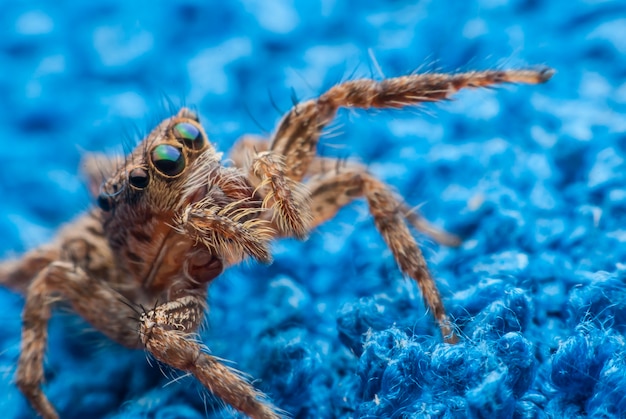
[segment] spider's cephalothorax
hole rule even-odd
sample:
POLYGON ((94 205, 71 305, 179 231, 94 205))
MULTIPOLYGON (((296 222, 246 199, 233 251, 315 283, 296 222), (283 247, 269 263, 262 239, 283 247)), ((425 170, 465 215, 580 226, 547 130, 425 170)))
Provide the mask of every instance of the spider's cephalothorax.
POLYGON ((461 88, 488 86, 501 83, 543 83, 551 77, 551 69, 490 71, 453 74, 419 74, 382 80, 355 80, 336 85, 318 98, 295 105, 282 119, 271 139, 243 137, 231 151, 232 167, 223 166, 220 153, 211 145, 196 115, 186 108, 159 124, 123 161, 96 155, 86 161, 85 170, 98 206, 61 229, 55 240, 17 259, 0 263, 0 283, 26 294, 23 316, 22 347, 16 378, 19 387, 37 412, 47 418, 59 417, 41 389, 48 323, 52 304, 60 298, 68 302, 77 313, 110 338, 131 348, 144 348, 161 362, 193 374, 204 386, 227 403, 254 418, 275 418, 281 415, 248 381, 205 351, 194 335, 204 316, 208 284, 226 268, 249 256, 263 262, 270 262, 269 241, 279 237, 305 238, 311 229, 333 217, 341 207, 360 197, 366 199, 377 227, 403 273, 415 280, 447 343, 455 343, 458 339, 446 314, 439 292, 408 226, 412 226, 443 244, 456 245, 459 239, 431 226, 416 212, 410 209, 390 188, 356 163, 338 164, 335 160, 315 155, 320 134, 340 107, 367 108, 395 108, 446 99, 461 88))

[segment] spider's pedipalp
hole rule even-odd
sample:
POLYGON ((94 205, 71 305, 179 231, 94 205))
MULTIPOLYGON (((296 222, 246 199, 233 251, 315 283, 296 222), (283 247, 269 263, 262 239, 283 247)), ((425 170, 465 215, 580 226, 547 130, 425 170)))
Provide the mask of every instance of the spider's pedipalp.
POLYGON ((250 212, 252 210, 238 209, 232 207, 224 208, 213 205, 207 206, 200 202, 186 208, 180 217, 175 220, 177 232, 188 236, 203 244, 217 255, 224 256, 229 262, 238 262, 246 256, 250 256, 264 263, 269 263, 272 259, 269 248, 269 243, 275 234, 267 221, 256 218, 245 220, 240 220, 246 211, 250 212))
POLYGON ((263 208, 273 208, 273 220, 282 234, 295 237, 303 240, 308 234, 310 221, 310 206, 308 192, 303 184, 287 176, 286 169, 281 156, 269 151, 258 153, 252 165, 252 173, 262 181, 257 189, 265 189, 264 193, 263 208))

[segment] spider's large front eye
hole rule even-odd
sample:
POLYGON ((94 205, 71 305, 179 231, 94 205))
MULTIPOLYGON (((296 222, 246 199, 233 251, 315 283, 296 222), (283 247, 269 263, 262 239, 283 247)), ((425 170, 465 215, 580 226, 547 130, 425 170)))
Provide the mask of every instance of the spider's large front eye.
POLYGON ((147 172, 143 167, 137 167, 129 172, 128 177, 130 185, 138 189, 143 189, 148 186, 149 180, 149 176, 147 172))
POLYGON ((181 173, 185 167, 185 160, 181 149, 168 144, 162 144, 153 148, 151 155, 152 162, 157 170, 162 174, 169 177, 174 177, 181 173))
POLYGON ((203 148, 205 143, 203 134, 197 126, 193 124, 186 122, 180 122, 173 127, 174 136, 180 141, 187 147, 193 150, 199 150, 203 148))

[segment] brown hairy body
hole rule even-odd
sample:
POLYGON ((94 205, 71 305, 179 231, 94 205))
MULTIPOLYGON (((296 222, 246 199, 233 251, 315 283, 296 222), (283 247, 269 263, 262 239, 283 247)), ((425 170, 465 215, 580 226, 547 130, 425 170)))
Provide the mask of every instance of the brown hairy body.
POLYGON ((143 348, 161 362, 192 374, 211 392, 241 412, 255 418, 276 418, 282 415, 250 382, 209 354, 195 338, 206 308, 207 287, 224 269, 249 257, 265 263, 271 261, 269 242, 280 237, 305 238, 310 230, 334 216, 339 209, 357 198, 365 198, 378 229, 403 273, 415 280, 447 343, 455 343, 458 339, 444 309, 441 296, 409 227, 413 227, 443 244, 456 245, 459 239, 430 225, 387 186, 356 163, 342 164, 316 155, 318 141, 324 127, 332 121, 339 107, 366 108, 399 108, 425 102, 445 100, 461 88, 489 86, 502 83, 543 83, 552 76, 551 69, 490 71, 453 74, 420 74, 382 80, 355 80, 336 85, 316 99, 297 104, 284 116, 270 140, 243 137, 231 151, 231 166, 227 166, 208 139, 196 115, 186 108, 162 122, 123 160, 93 155, 85 164, 90 189, 99 205, 60 230, 54 242, 0 265, 0 283, 26 295, 23 313, 22 346, 16 378, 18 386, 36 411, 45 418, 59 417, 42 391, 48 323, 54 301, 65 300, 81 316, 106 336, 130 348, 143 348))

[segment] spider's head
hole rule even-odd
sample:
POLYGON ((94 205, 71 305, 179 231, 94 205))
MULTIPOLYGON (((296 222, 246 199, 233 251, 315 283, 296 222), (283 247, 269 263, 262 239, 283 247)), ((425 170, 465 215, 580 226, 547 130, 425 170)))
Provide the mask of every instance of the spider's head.
POLYGON ((205 283, 218 275, 222 269, 222 261, 205 248, 197 247, 194 240, 184 238, 173 231, 173 225, 183 209, 206 198, 220 165, 221 156, 209 142, 196 114, 183 107, 176 115, 162 121, 125 159, 106 179, 96 194, 105 231, 111 248, 125 264, 127 272, 140 280, 144 287, 160 290, 173 286, 173 282, 190 278, 205 283), (185 261, 184 273, 181 278, 181 260, 185 261))
POLYGON ((97 204, 105 214, 115 214, 115 218, 127 218, 136 219, 149 213, 156 214, 170 213, 179 209, 184 205, 198 199, 206 193, 207 179, 213 169, 219 166, 221 154, 216 152, 210 142, 195 113, 183 107, 176 115, 163 121, 127 156, 122 166, 102 184, 97 199, 97 204))

